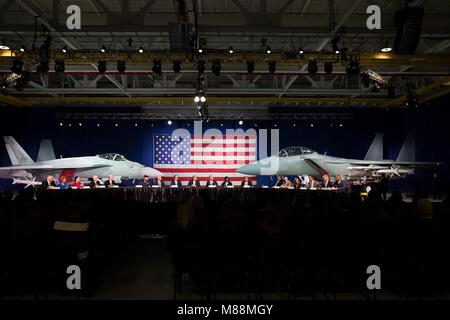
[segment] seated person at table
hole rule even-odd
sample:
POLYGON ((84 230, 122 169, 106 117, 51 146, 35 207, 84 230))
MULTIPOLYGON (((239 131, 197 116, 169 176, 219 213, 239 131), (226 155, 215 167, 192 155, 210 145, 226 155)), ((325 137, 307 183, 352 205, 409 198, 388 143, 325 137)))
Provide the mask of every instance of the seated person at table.
POLYGON ((56 183, 53 176, 49 175, 45 181, 43 182, 42 182, 41 186, 42 190, 55 189, 53 188, 57 187, 56 183))
POLYGON ((330 180, 328 175, 323 175, 322 178, 322 182, 321 187, 324 188, 331 188, 333 185, 330 180))
POLYGON ((183 187, 182 186, 182 184, 177 175, 175 175, 172 180, 170 185, 173 186, 177 186, 179 188, 183 187))
POLYGON ((113 177, 114 176, 110 175, 108 176, 108 180, 105 181, 104 184, 106 188, 112 187, 117 184, 115 182, 115 180, 114 182, 113 177))
POLYGON ((307 187, 310 188, 318 188, 319 186, 319 182, 315 180, 314 176, 309 176, 309 181, 307 187))
POLYGON ((281 188, 288 188, 292 186, 292 184, 288 177, 286 175, 283 180, 283 184, 282 184, 281 188))
POLYGON ((335 178, 334 187, 339 189, 343 189, 344 187, 344 181, 343 181, 341 176, 339 175, 338 174, 335 178))
POLYGON ((300 189, 301 186, 301 182, 299 178, 297 177, 295 177, 294 180, 293 185, 294 189, 300 189))
POLYGON ((210 175, 208 180, 206 184, 206 187, 212 186, 216 186, 217 188, 218 184, 217 182, 212 175, 210 175))
POLYGON ((84 185, 81 181, 81 178, 78 176, 76 176, 73 183, 72 183, 71 187, 73 187, 79 189, 83 189, 84 185))
POLYGON ((283 180, 281 176, 276 176, 276 179, 273 184, 272 187, 280 187, 282 186, 284 181, 283 180))
POLYGON ((101 185, 100 180, 99 182, 98 176, 93 176, 89 186, 91 187, 89 188, 96 188, 96 187, 101 185))
POLYGON ((155 180, 154 178, 152 185, 155 186, 163 187, 165 186, 164 181, 163 181, 161 176, 157 176, 155 180))
POLYGON ((150 183, 149 177, 148 175, 144 175, 144 177, 141 183, 142 186, 145 187, 150 187, 151 185, 151 181, 150 183))
POLYGON ((197 176, 194 175, 190 181, 189 181, 187 185, 190 187, 195 187, 199 188, 200 187, 200 183, 197 177, 197 176))
POLYGON ((56 186, 59 187, 61 189, 67 189, 69 188, 69 184, 67 182, 67 178, 65 176, 61 176, 60 179, 60 181, 58 185, 56 186))
POLYGON ((229 177, 227 176, 225 176, 224 179, 223 183, 221 185, 222 188, 225 188, 229 186, 233 186, 232 182, 231 182, 229 177))
POLYGON ((250 186, 252 186, 252 181, 248 179, 250 178, 246 176, 245 178, 244 176, 244 181, 241 182, 241 187, 248 186, 252 187, 250 186))

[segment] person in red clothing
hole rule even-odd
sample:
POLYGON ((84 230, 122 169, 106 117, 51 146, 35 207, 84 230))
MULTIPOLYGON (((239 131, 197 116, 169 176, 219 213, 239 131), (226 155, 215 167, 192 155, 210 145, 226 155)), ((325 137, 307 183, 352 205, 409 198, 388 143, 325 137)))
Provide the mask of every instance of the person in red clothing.
POLYGON ((85 186, 84 185, 81 181, 80 177, 78 176, 76 176, 74 182, 71 186, 72 187, 76 187, 77 189, 81 189, 85 186))

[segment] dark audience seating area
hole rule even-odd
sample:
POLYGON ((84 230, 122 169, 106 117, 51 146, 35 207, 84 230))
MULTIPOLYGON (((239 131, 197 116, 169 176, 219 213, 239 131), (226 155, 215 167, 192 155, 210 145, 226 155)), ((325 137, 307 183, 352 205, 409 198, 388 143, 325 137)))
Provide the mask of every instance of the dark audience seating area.
POLYGON ((403 297, 421 297, 442 292, 450 292, 450 214, 448 201, 432 202, 424 196, 417 195, 412 202, 403 202, 401 193, 395 191, 386 203, 378 192, 372 191, 367 198, 357 193, 322 191, 258 189, 197 190, 193 189, 159 190, 125 188, 104 190, 60 190, 37 192, 30 188, 19 191, 14 199, 11 191, 2 191, 0 201, 0 233, 2 248, 0 296, 12 295, 19 292, 29 292, 36 296, 65 291, 66 266, 77 263, 88 277, 83 277, 82 295, 91 296, 95 291, 97 277, 114 262, 124 243, 143 234, 167 234, 166 242, 173 264, 173 278, 174 298, 190 289, 205 298, 213 299, 222 293, 238 293, 250 298, 261 298, 265 292, 279 293, 290 299, 319 293, 332 299, 337 292, 358 292, 370 299, 375 295, 366 289, 366 270, 369 265, 379 265, 382 273, 382 290, 393 292, 403 297), (76 227, 90 225, 86 230, 70 231, 54 228, 56 220, 76 227), (195 285, 194 289, 186 287, 186 278, 195 285))

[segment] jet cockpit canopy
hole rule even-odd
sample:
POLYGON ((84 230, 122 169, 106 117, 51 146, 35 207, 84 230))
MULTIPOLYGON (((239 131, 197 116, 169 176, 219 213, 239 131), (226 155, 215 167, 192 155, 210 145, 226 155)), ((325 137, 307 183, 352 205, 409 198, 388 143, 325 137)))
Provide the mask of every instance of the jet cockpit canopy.
POLYGON ((280 157, 289 157, 296 156, 307 155, 315 153, 315 151, 308 148, 298 146, 294 146, 292 147, 288 147, 281 150, 280 151, 277 156, 280 157))

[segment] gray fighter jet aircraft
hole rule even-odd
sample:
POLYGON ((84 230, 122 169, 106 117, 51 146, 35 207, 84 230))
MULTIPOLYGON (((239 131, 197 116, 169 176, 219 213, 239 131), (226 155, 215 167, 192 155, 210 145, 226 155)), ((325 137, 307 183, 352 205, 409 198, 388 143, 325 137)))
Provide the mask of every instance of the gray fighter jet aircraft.
POLYGON ((129 161, 122 155, 114 153, 107 153, 94 156, 76 157, 56 159, 52 144, 50 140, 42 140, 36 162, 29 156, 13 137, 9 136, 4 138, 7 151, 12 165, 8 167, 0 167, 0 178, 9 179, 13 179, 13 183, 32 185, 38 185, 40 181, 45 180, 48 175, 52 175, 56 178, 64 175, 70 182, 75 176, 79 176, 82 180, 86 180, 97 175, 100 179, 112 175, 117 182, 123 179, 142 179, 145 174, 151 178, 162 176, 162 172, 135 162, 129 161))
POLYGON ((277 154, 272 156, 252 163, 239 168, 236 171, 243 174, 252 175, 283 175, 292 176, 296 175, 319 176, 327 175, 334 176, 339 175, 346 179, 357 179, 364 177, 375 179, 379 178, 383 174, 388 177, 395 178, 405 177, 407 175, 414 174, 414 169, 419 168, 435 168, 443 164, 439 162, 415 162, 415 158, 414 135, 409 135, 406 139, 396 160, 383 160, 383 134, 377 134, 372 143, 368 151, 364 160, 341 158, 320 154, 315 151, 308 148, 297 146, 283 149, 277 154))

